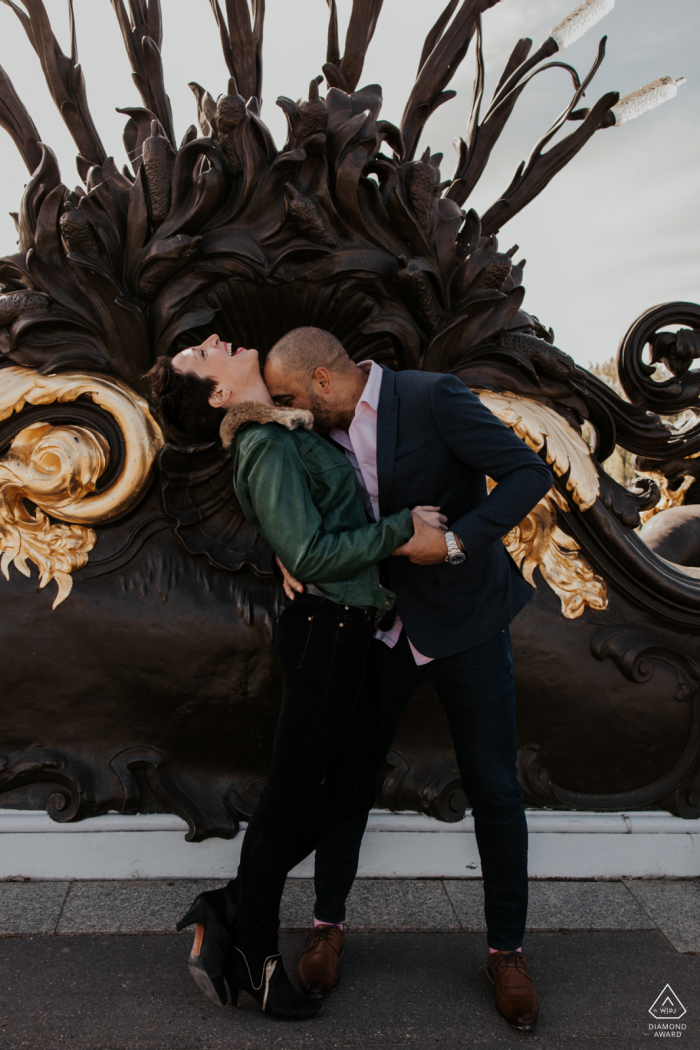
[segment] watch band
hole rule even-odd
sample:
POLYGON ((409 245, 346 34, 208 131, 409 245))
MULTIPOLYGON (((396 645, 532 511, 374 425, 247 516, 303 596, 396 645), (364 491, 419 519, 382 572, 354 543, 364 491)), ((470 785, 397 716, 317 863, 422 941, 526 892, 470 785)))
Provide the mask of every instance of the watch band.
POLYGON ((460 547, 452 531, 445 532, 445 538, 447 549, 447 553, 445 561, 452 565, 460 564, 466 560, 466 556, 460 547))

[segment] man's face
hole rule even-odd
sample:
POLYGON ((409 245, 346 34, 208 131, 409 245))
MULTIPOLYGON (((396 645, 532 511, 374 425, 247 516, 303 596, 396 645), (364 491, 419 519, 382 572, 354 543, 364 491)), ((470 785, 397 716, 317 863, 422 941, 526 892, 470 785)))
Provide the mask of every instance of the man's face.
POLYGON ((285 371, 278 360, 266 363, 264 370, 264 380, 275 403, 282 407, 291 407, 309 410, 314 414, 314 428, 321 434, 328 435, 332 429, 338 426, 341 418, 336 401, 336 393, 333 386, 332 377, 325 369, 319 369, 312 379, 307 383, 300 377, 285 371), (316 377, 317 373, 323 373, 321 380, 317 382, 316 377))
POLYGON ((173 368, 180 373, 192 373, 201 378, 213 379, 219 388, 235 390, 245 387, 252 376, 259 375, 259 363, 257 350, 240 347, 234 350, 232 344, 224 342, 218 335, 212 335, 202 343, 179 352, 173 359, 173 368))

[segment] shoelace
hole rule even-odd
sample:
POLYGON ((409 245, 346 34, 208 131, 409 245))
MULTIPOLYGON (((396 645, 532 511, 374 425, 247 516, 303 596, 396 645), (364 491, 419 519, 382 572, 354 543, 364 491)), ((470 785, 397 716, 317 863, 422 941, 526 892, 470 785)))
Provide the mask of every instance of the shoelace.
MULTIPOLYGON (((329 926, 319 926, 314 930, 307 941, 306 950, 309 950, 317 947, 323 941, 328 942, 332 931, 339 928, 338 927, 327 925, 329 926)), ((332 948, 337 951, 334 945, 330 944, 332 948)))
POLYGON ((523 952, 513 951, 500 953, 492 967, 493 976, 500 976, 509 968, 514 968, 530 980, 525 961, 526 957, 523 952))

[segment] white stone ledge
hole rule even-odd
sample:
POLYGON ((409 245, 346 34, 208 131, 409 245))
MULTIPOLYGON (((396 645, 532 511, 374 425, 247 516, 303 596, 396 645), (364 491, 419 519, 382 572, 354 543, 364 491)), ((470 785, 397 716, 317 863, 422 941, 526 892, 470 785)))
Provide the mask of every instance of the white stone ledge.
MULTIPOLYGON (((700 834, 700 820, 686 820, 661 811, 646 811, 629 813, 569 812, 541 810, 526 810, 529 834, 547 833, 568 834, 700 834)), ((102 832, 186 832, 187 826, 184 820, 172 814, 140 814, 134 815, 108 814, 73 823, 62 824, 53 820, 43 811, 0 810, 0 833, 47 834, 88 834, 102 832)), ((373 809, 368 820, 367 832, 438 834, 474 834, 474 823, 471 815, 456 823, 445 823, 423 815, 407 811, 395 813, 373 809)))
POLYGON ((177 832, 183 834, 188 830, 184 820, 172 814, 140 814, 134 815, 108 814, 83 820, 78 822, 61 824, 53 820, 43 811, 0 810, 0 834, 82 834, 126 832, 177 832))
MULTIPOLYGON (((700 820, 685 820, 663 811, 654 811, 630 813, 570 812, 539 810, 526 810, 529 833, 586 834, 696 834, 700 833, 700 820)), ((371 813, 367 831, 396 832, 447 833, 474 833, 474 823, 471 815, 456 823, 439 822, 429 817, 409 812, 392 813, 376 810, 371 813)))
MULTIPOLYGON (((185 822, 169 814, 133 815, 110 814, 71 824, 56 824, 45 812, 0 810, 0 878, 75 879, 229 878, 236 870, 243 834, 232 840, 211 839, 195 844, 185 842, 185 822)), ((526 811, 530 835, 530 875, 535 878, 700 877, 700 820, 684 820, 662 812, 640 812, 631 814, 583 813, 532 810, 526 811)), ((450 825, 418 814, 372 811, 363 845, 359 877, 410 878, 442 877, 473 878, 481 876, 472 817, 450 825)), ((310 877, 314 863, 310 857, 292 872, 292 877, 310 877)))

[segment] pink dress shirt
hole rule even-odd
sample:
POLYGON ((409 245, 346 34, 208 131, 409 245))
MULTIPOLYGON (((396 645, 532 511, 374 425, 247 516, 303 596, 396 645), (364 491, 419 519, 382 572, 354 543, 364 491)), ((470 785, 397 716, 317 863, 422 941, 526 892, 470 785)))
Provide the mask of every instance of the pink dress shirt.
MULTIPOLYGON (((383 370, 375 362, 363 361, 358 367, 368 374, 368 379, 362 396, 358 402, 348 432, 334 428, 330 435, 333 440, 344 448, 347 456, 356 472, 365 508, 376 520, 380 519, 378 498, 377 449, 377 418, 383 370)), ((388 631, 375 630, 375 637, 392 648, 396 645, 402 629, 402 622, 397 614, 394 626, 388 631)), ((409 640, 409 645, 417 665, 425 665, 433 659, 419 653, 409 640)))

